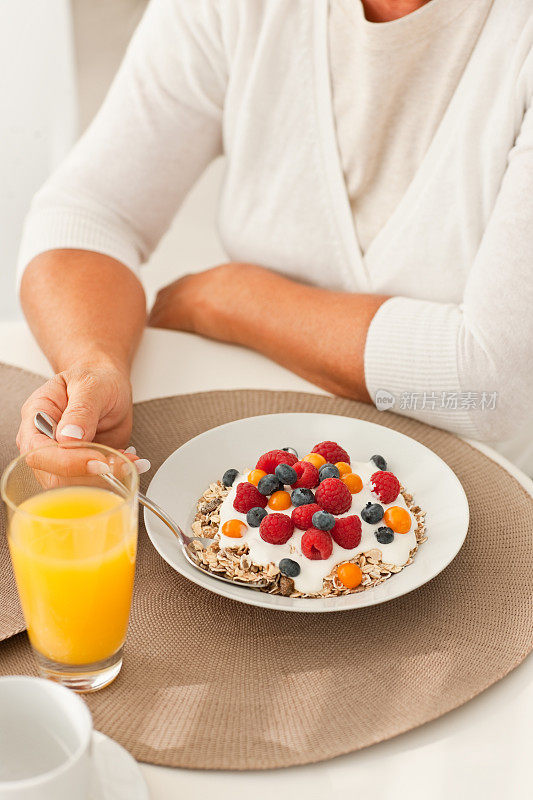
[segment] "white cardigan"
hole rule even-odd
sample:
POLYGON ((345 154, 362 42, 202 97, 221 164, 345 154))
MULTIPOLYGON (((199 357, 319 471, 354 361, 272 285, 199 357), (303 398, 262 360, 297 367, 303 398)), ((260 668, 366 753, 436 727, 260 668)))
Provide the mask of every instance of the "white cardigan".
POLYGON ((98 116, 65 163, 36 196, 27 221, 20 257, 21 270, 37 253, 54 248, 79 248, 108 254, 136 270, 156 246, 186 194, 208 162, 223 151, 228 159, 219 212, 220 237, 231 260, 260 264, 300 280, 341 291, 392 294, 371 323, 365 354, 366 382, 372 397, 382 388, 395 397, 394 410, 456 432, 492 442, 520 434, 522 459, 515 445, 510 454, 524 465, 526 448, 533 450, 531 413, 533 393, 533 297, 530 266, 533 258, 533 54, 532 0, 495 0, 455 93, 428 150, 402 200, 363 256, 357 238, 339 158, 332 107, 328 53, 327 0, 153 0, 131 43, 122 66, 98 116))

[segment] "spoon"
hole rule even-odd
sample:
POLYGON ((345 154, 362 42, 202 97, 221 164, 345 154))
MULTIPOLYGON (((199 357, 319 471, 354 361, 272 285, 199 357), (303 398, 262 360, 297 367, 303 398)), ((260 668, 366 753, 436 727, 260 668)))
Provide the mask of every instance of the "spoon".
MULTIPOLYGON (((252 589, 266 588, 270 583, 264 580, 248 582, 230 579, 208 571, 195 562, 189 551, 194 542, 199 542, 203 549, 207 548, 212 543, 213 539, 196 536, 188 536, 176 522, 158 505, 139 491, 138 496, 139 503, 156 515, 171 531, 177 539, 184 556, 191 565, 203 573, 218 580, 252 589)), ((56 440, 57 423, 45 412, 37 412, 34 417, 34 424, 37 430, 52 440, 56 440)), ((126 492, 125 488, 118 478, 111 473, 103 473, 100 477, 107 481, 116 491, 124 496, 126 492)))

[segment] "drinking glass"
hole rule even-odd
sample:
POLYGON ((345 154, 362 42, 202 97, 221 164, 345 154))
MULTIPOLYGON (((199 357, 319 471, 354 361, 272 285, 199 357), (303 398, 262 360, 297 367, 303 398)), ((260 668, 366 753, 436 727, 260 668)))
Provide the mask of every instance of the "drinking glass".
POLYGON ((52 444, 19 457, 6 468, 1 480, 0 491, 8 511, 8 541, 17 587, 31 645, 41 674, 79 692, 95 691, 109 684, 120 672, 130 610, 136 557, 138 473, 132 463, 121 453, 99 444, 85 443, 62 445, 52 444), (102 474, 104 470, 118 479, 116 486, 111 486, 102 474))

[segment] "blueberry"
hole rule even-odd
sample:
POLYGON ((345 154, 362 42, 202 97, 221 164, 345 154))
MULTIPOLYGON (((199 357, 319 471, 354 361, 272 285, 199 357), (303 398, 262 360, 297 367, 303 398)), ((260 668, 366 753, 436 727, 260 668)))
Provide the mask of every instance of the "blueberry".
POLYGON ((387 470, 387 464, 385 459, 380 455, 374 455, 371 457, 371 461, 373 461, 378 469, 378 470, 385 471, 387 470))
POLYGON ((292 491, 291 496, 292 503, 295 507, 308 504, 315 502, 315 498, 313 493, 310 489, 306 488, 298 488, 292 491))
POLYGON ((297 458, 298 458, 298 453, 294 448, 290 447, 285 447, 281 448, 283 451, 288 452, 292 454, 297 458))
POLYGON ((281 464, 277 465, 275 469, 275 475, 283 485, 291 485, 296 482, 298 476, 295 469, 291 466, 287 464, 281 464))
POLYGON ((292 578, 297 577, 300 573, 301 569, 299 564, 293 560, 288 558, 283 558, 279 563, 279 569, 282 574, 292 578))
POLYGON ((253 507, 248 511, 246 516, 248 525, 251 527, 259 527, 261 520, 267 515, 267 511, 261 507, 253 507))
POLYGON ((366 522, 370 524, 376 524, 382 520, 384 515, 384 511, 382 506, 380 504, 368 502, 361 512, 361 518, 366 522))
POLYGON ((283 486, 279 479, 273 474, 268 474, 261 478, 258 483, 257 487, 260 493, 266 496, 270 495, 279 490, 283 488, 283 486))
POLYGON ((320 530, 327 531, 331 530, 335 524, 335 517, 331 514, 322 510, 315 512, 312 516, 312 523, 314 527, 320 530))
POLYGON ((320 467, 319 472, 319 480, 322 481, 328 478, 339 478, 340 476, 339 469, 335 465, 330 463, 326 463, 320 467))
POLYGON ((224 486, 228 487, 232 486, 236 478, 239 473, 237 469, 228 469, 224 474, 222 478, 222 482, 224 486))
POLYGON ((392 542, 394 538, 394 533, 391 528, 384 526, 379 527, 375 533, 377 539, 380 544, 388 544, 392 542))

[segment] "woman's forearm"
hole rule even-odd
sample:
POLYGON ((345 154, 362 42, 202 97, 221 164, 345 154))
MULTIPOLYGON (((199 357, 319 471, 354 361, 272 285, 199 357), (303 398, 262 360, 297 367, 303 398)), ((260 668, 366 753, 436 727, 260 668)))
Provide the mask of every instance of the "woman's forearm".
MULTIPOLYGON (((242 281, 236 282, 240 295, 233 304, 234 313, 227 316, 231 341, 253 348, 308 380, 335 394, 346 396, 366 402, 370 400, 366 386, 364 370, 364 351, 368 328, 378 308, 388 298, 384 296, 335 292, 301 284, 260 268, 250 267, 242 281)), ((221 307, 218 313, 225 314, 221 307)))
POLYGON ((333 393, 365 401, 371 400, 366 387, 364 368, 364 349, 370 323, 386 296, 335 292, 305 285, 263 268, 248 264, 231 263, 182 278, 160 291, 150 317, 150 325, 195 332, 208 337, 238 344, 254 349, 310 381, 333 393))
POLYGON ((93 252, 76 250, 47 251, 33 259, 25 270, 21 285, 21 301, 31 328, 54 369, 55 376, 33 392, 23 405, 17 443, 23 454, 46 444, 46 438, 35 430, 34 415, 39 410, 50 415, 58 425, 57 436, 59 442, 74 440, 96 441, 117 448, 125 448, 129 442, 132 426, 132 396, 129 375, 132 359, 145 323, 145 300, 142 286, 133 273, 121 263, 107 256, 93 252))
POLYGON ((20 294, 23 309, 34 335, 56 372, 66 369, 76 361, 100 357, 109 359, 121 368, 128 370, 145 324, 146 315, 145 296, 141 283, 127 267, 109 256, 93 252, 78 250, 54 250, 40 254, 30 262, 23 275, 20 294))

